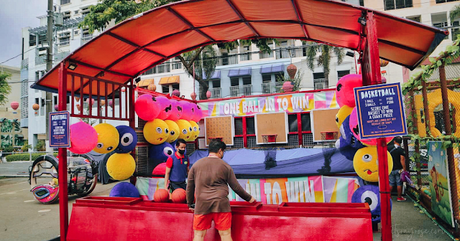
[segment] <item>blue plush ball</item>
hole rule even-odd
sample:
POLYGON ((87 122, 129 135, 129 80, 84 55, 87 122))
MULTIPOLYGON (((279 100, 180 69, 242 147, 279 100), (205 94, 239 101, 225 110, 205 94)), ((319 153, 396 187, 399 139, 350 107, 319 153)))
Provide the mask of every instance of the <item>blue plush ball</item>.
POLYGON ((128 153, 134 150, 138 140, 137 135, 134 129, 128 126, 124 125, 121 125, 116 127, 119 133, 119 143, 116 149, 115 150, 116 153, 128 153))
POLYGON ((164 143, 157 145, 152 145, 149 147, 148 160, 149 160, 148 167, 148 172, 151 173, 156 166, 162 163, 167 161, 168 157, 174 155, 175 149, 172 144, 168 143, 169 142, 164 142, 164 143))
POLYGON ((140 194, 136 187, 132 184, 127 182, 120 182, 113 187, 109 195, 111 197, 140 197, 140 194))
POLYGON ((359 149, 356 149, 350 146, 342 136, 336 141, 336 147, 340 152, 343 156, 344 156, 349 160, 353 161, 354 156, 356 152, 359 149))

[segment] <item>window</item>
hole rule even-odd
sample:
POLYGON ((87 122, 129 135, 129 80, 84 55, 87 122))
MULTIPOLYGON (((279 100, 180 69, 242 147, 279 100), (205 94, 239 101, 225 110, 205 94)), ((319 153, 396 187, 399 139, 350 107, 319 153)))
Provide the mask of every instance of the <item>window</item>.
POLYGON ((37 39, 36 35, 30 34, 29 37, 29 46, 34 46, 36 45, 36 41, 37 39))
POLYGON ((172 63, 172 68, 173 70, 177 69, 181 69, 182 67, 182 63, 180 61, 179 57, 175 57, 173 62, 172 63))
POLYGON ((457 39, 457 35, 460 34, 460 26, 459 21, 460 23, 460 18, 455 19, 452 23, 452 27, 451 31, 452 41, 455 41, 457 39))
POLYGON ((169 85, 161 85, 162 87, 162 93, 165 93, 163 94, 168 93, 169 93, 169 85))
POLYGON ((62 5, 67 4, 71 2, 70 0, 60 0, 60 4, 62 5))
POLYGON ((284 74, 284 72, 279 72, 274 74, 275 76, 275 81, 283 80, 284 74))
POLYGON ((157 66, 158 73, 165 73, 170 72, 170 63, 168 62, 164 62, 166 63, 163 63, 157 66))
POLYGON ((239 79, 237 76, 236 78, 232 78, 230 79, 231 81, 231 86, 238 86, 239 84, 239 79))
POLYGON ((255 126, 254 117, 246 117, 246 133, 247 135, 251 135, 255 134, 255 126))
POLYGON ((263 82, 271 82, 271 74, 263 74, 262 77, 263 82))
POLYGON ((221 80, 220 79, 218 80, 213 80, 212 83, 213 88, 220 88, 221 86, 221 80))
POLYGON ((305 56, 303 57, 307 56, 307 43, 304 41, 302 41, 302 56, 305 56))
POLYGON ((315 90, 326 89, 328 88, 328 84, 326 79, 324 75, 324 73, 314 73, 314 88, 315 90))
POLYGON ((291 114, 289 115, 288 115, 289 131, 290 132, 298 132, 298 127, 297 114, 291 114))
POLYGON ((243 135, 243 123, 242 118, 234 118, 234 125, 235 131, 235 135, 243 135))
POLYGON ((82 32, 82 40, 87 41, 91 39, 92 37, 92 33, 90 33, 88 27, 87 29, 83 29, 82 32))
POLYGON ((242 78, 243 82, 243 85, 251 85, 251 76, 247 76, 242 78))
POLYGON ((70 19, 71 15, 71 11, 67 11, 63 13, 63 20, 70 19))
POLYGON ((359 4, 360 6, 364 6, 364 0, 359 0, 359 4))
POLYGON ((242 46, 241 50, 240 59, 242 61, 251 60, 251 53, 249 53, 250 51, 250 46, 242 46))
POLYGON ((302 131, 311 131, 311 130, 310 113, 304 113, 306 114, 301 114, 301 119, 302 131))
POLYGON ((447 19, 447 13, 445 12, 441 12, 443 13, 439 13, 431 14, 431 17, 432 25, 439 28, 443 28, 448 26, 447 19))
POLYGON ((229 64, 228 53, 222 53, 222 65, 227 65, 229 64))
POLYGON ((277 50, 276 51, 276 57, 277 59, 284 58, 290 58, 290 51, 288 49, 288 42, 287 40, 285 41, 281 41, 277 50))
POLYGON ((338 79, 339 79, 346 75, 350 74, 350 71, 348 70, 343 70, 345 71, 340 71, 336 72, 338 73, 338 79))
POLYGON ((436 3, 441 3, 450 2, 459 1, 457 0, 436 0, 436 3))
POLYGON ((421 16, 419 15, 417 16, 410 16, 406 17, 407 19, 417 22, 419 22, 420 24, 421 20, 421 16))
POLYGON ((71 36, 70 32, 66 31, 68 32, 59 33, 58 35, 59 45, 69 45, 70 43, 70 34, 71 36))
POLYGON ((83 17, 90 13, 90 8, 88 7, 83 8, 81 9, 81 13, 83 17))
POLYGON ((412 0, 384 0, 384 7, 385 11, 389 10, 405 8, 413 7, 412 0))
POLYGON ((179 84, 175 83, 177 84, 171 84, 173 91, 175 90, 179 90, 179 84))

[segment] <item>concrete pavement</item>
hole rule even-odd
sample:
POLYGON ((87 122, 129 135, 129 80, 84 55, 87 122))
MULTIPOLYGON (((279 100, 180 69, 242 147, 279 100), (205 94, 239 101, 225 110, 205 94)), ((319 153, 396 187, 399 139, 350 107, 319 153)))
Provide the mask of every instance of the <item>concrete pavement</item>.
MULTIPOLYGON (((59 215, 58 204, 44 205, 39 203, 33 199, 28 182, 28 169, 32 162, 17 162, 5 163, 0 163, 0 207, 0 212, 3 218, 0 219, 0 240, 49 240, 59 236, 59 215), (20 177, 18 178, 7 178, 9 177, 20 177)), ((428 217, 413 201, 408 198, 406 202, 396 202, 396 198, 393 196, 392 225, 393 240, 418 240, 422 241, 435 240, 453 240, 449 236, 428 217)), ((111 189, 116 183, 105 185, 98 183, 95 191, 89 196, 108 196, 111 189)), ((71 210, 72 204, 78 196, 71 196, 69 199, 69 213, 71 210)), ((374 240, 381 240, 381 231, 374 233, 374 240)))

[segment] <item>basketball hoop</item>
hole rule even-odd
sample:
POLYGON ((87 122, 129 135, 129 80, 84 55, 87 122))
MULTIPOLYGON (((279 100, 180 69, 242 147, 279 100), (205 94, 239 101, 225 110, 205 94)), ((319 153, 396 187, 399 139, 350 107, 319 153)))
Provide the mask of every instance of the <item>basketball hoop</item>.
POLYGON ((324 131, 326 132, 321 132, 321 140, 337 140, 338 138, 338 132, 334 131, 324 131))

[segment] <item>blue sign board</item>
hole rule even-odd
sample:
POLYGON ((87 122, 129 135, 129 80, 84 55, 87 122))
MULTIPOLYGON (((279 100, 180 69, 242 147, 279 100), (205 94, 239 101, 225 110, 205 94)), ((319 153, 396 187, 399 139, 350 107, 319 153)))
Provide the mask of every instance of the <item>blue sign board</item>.
POLYGON ((354 89, 359 129, 360 138, 365 139, 370 139, 384 137, 390 137, 408 134, 407 133, 406 122, 402 98, 400 83, 389 84, 375 85, 360 87, 354 89))
POLYGON ((69 122, 70 116, 68 111, 60 111, 56 112, 49 112, 49 123, 50 147, 66 148, 70 147, 70 135, 69 122))

